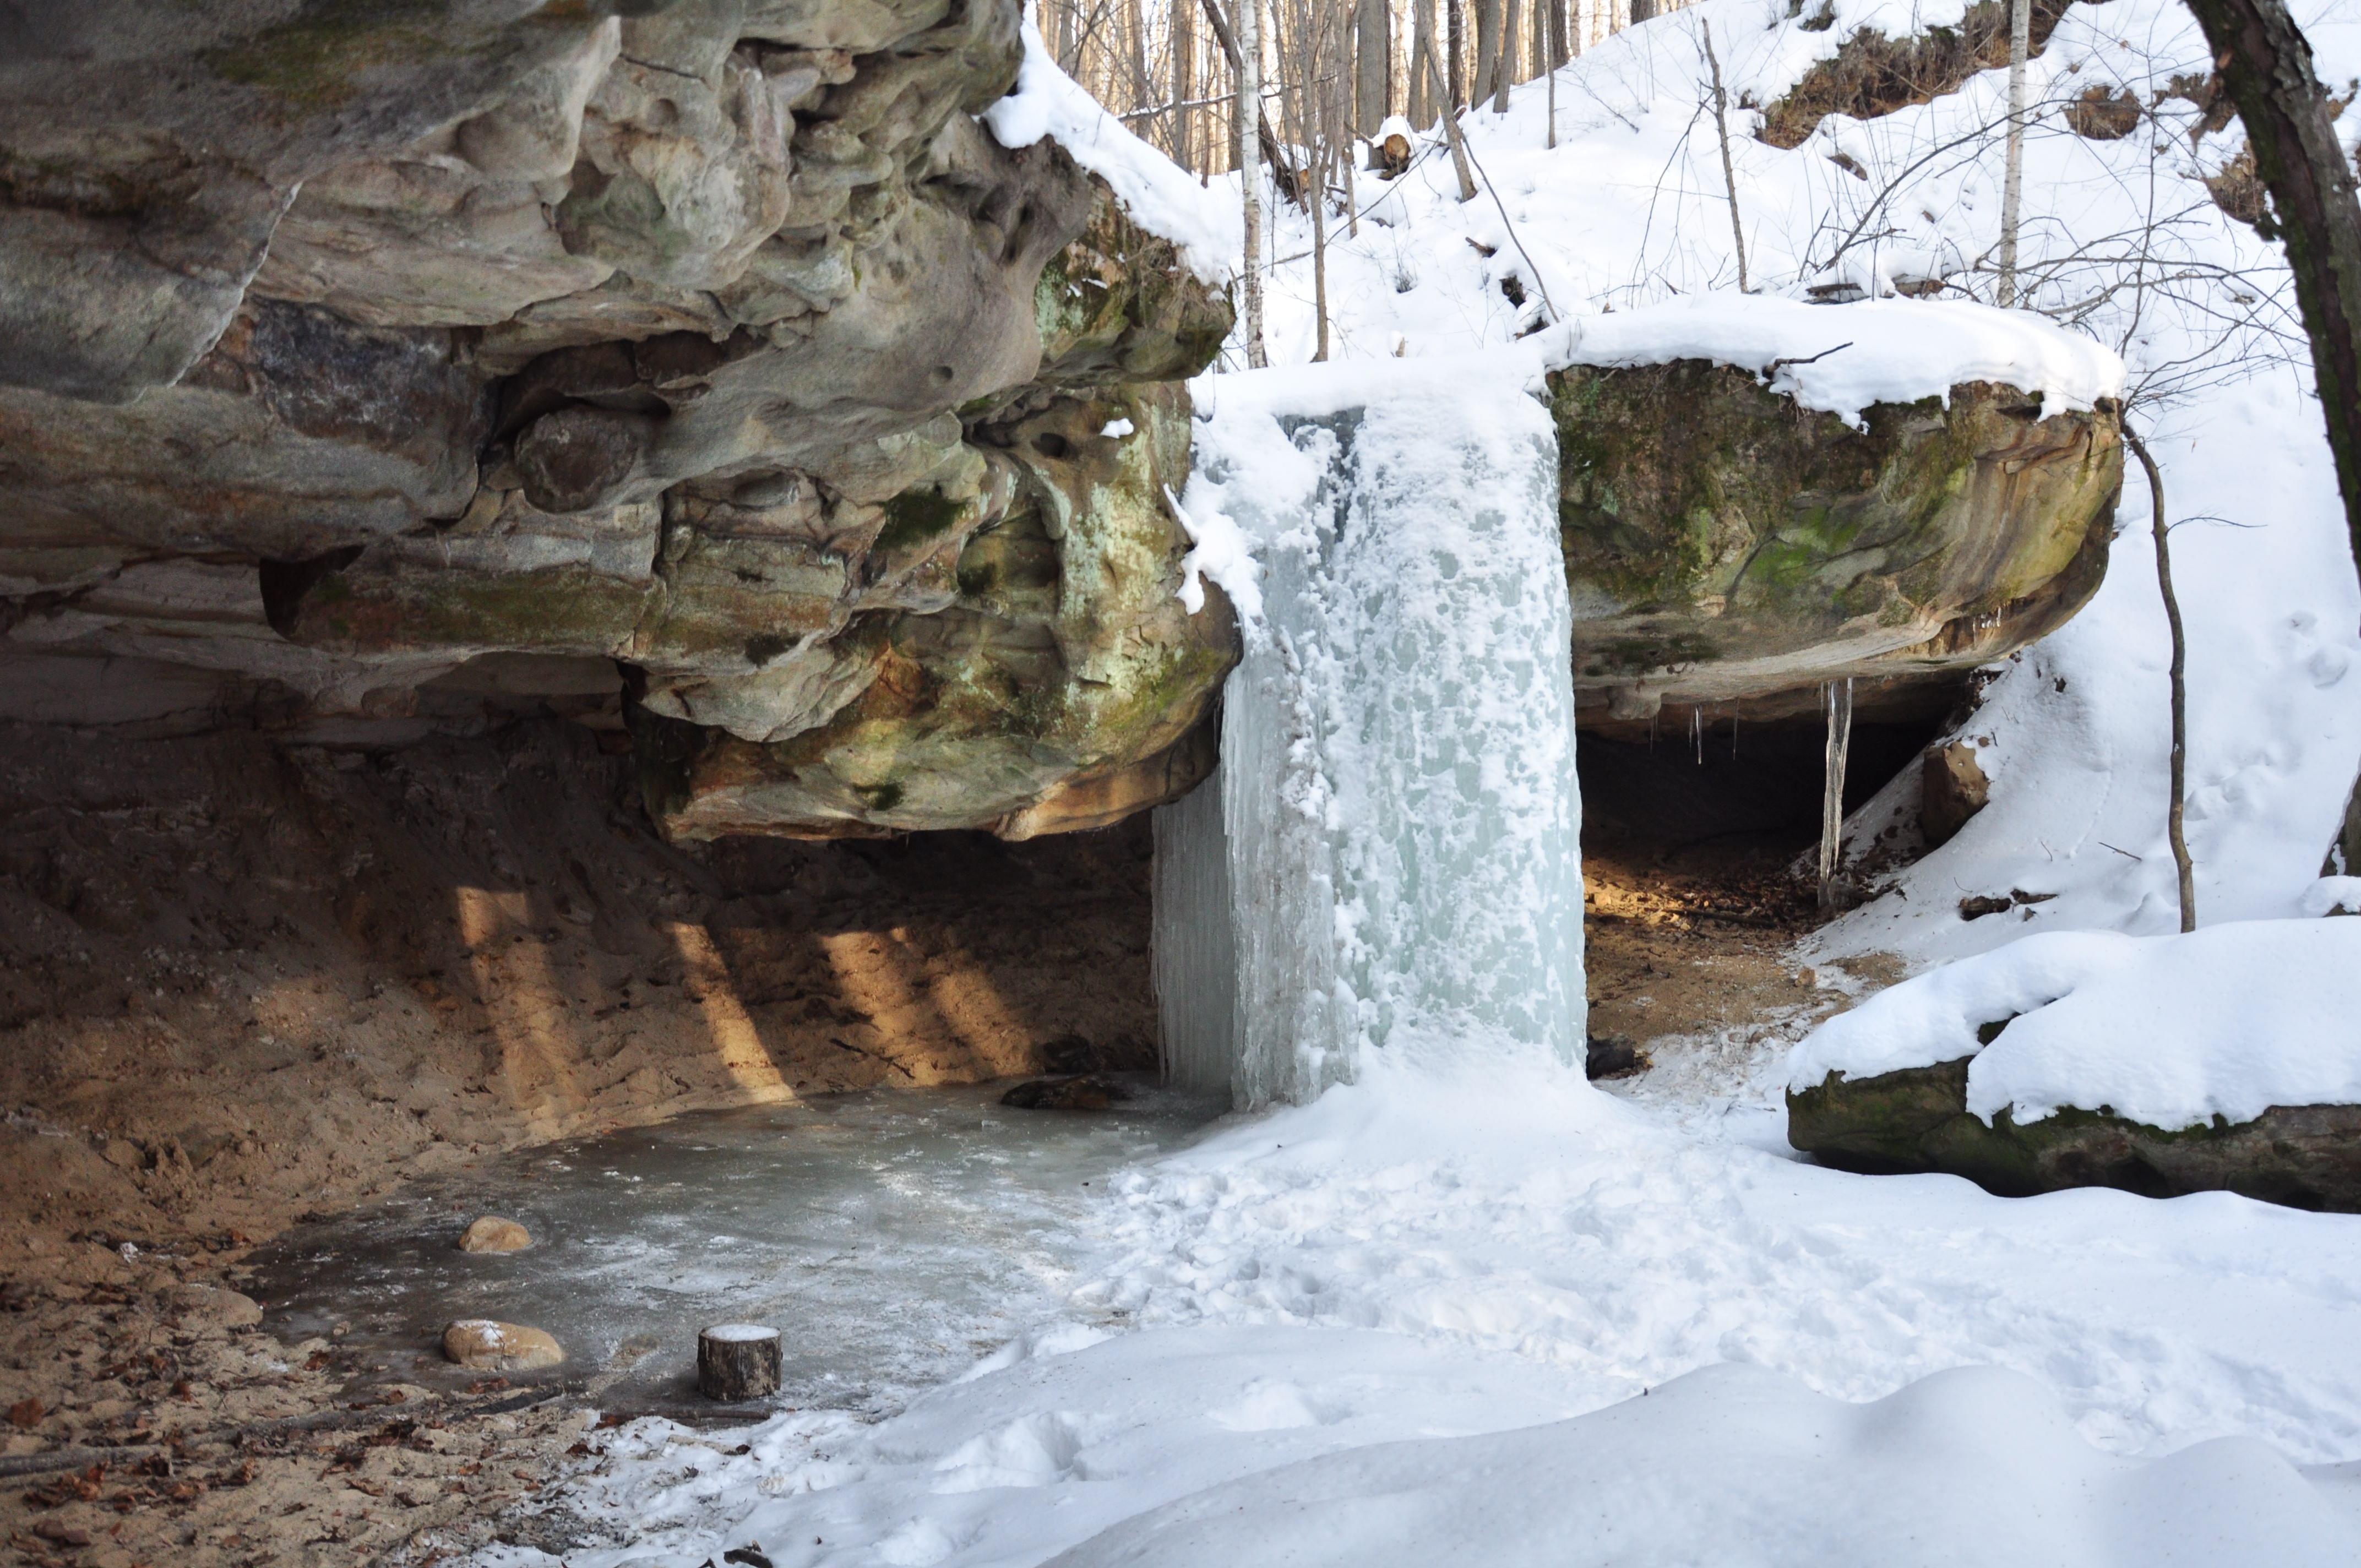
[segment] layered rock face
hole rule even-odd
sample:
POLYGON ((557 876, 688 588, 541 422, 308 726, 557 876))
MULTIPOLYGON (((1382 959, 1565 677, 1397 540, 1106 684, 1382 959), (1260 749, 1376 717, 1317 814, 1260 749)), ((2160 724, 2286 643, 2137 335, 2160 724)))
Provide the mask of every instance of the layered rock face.
POLYGON ((1887 685, 1986 663, 2062 625, 2097 590, 2124 464, 2116 410, 2052 412, 2014 388, 1978 383, 1954 387, 1947 402, 1872 405, 1858 431, 1832 414, 1806 411, 1741 369, 1689 360, 1640 368, 1569 367, 1549 378, 1561 449, 1563 536, 1576 616, 1574 672, 1590 723, 1648 722, 1666 705, 1768 719, 1813 707, 1817 683, 1845 676, 1887 685))
POLYGON ((1226 605, 1188 617, 1173 598, 1186 542, 1161 500, 1189 464, 1185 378, 1212 356, 1230 312, 1051 143, 1005 150, 973 118, 1015 80, 1017 7, 928 0, 719 0, 568 7, 419 1, 354 14, 330 5, 194 5, 166 38, 119 3, 6 27, 0 135, 12 166, 0 203, 0 430, 12 505, 0 525, 7 717, 186 733, 240 717, 306 740, 396 741, 541 707, 638 739, 659 823, 688 837, 745 830, 818 835, 990 825, 1013 837, 1103 821, 1192 784, 1208 762, 1190 736, 1236 652, 1226 605))
POLYGON ((2045 1118, 2018 1124, 2004 1108, 1989 1124, 1967 1110, 1968 1057, 1938 1064, 1850 1079, 1831 1071, 1821 1084, 1787 1094, 1790 1144, 1828 1165, 1871 1174, 1941 1171, 1963 1176, 1998 1195, 2011 1197, 2100 1185, 2157 1197, 2224 1190, 2301 1209, 2361 1212, 2361 1107, 2333 1104, 2270 1107, 2252 1121, 2163 1129, 2117 1115, 2108 1109, 2063 1108, 2045 1118))

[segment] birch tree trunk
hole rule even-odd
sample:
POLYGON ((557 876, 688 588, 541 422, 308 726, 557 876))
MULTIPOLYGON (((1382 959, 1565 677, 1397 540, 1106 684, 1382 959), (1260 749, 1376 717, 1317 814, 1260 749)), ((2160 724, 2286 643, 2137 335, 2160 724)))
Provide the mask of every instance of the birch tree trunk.
POLYGON ((1236 98, 1237 166, 1240 171, 1245 236, 1241 268, 1248 367, 1261 368, 1268 364, 1264 343, 1261 266, 1261 169, 1258 145, 1261 49, 1259 12, 1262 0, 1244 0, 1235 12, 1237 41, 1236 98))
POLYGON ((1999 260, 1998 304, 2004 308, 2013 307, 2016 299, 2024 132, 2026 100, 2026 60, 2029 50, 2030 0, 2012 0, 2009 81, 2009 112, 1999 260))

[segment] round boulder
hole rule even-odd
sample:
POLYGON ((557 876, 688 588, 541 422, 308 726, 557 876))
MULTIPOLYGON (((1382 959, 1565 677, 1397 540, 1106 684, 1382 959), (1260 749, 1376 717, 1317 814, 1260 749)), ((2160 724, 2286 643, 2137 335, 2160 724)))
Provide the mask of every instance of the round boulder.
POLYGON ((525 1226, 514 1220, 487 1215, 477 1218, 467 1227, 458 1243, 460 1250, 470 1253, 507 1253, 524 1249, 533 1244, 533 1237, 525 1226))
POLYGON ((565 1360, 565 1353, 553 1336, 538 1329, 488 1320, 464 1320, 448 1324, 443 1334, 443 1349, 448 1360, 470 1369, 500 1372, 527 1371, 559 1365, 565 1360))

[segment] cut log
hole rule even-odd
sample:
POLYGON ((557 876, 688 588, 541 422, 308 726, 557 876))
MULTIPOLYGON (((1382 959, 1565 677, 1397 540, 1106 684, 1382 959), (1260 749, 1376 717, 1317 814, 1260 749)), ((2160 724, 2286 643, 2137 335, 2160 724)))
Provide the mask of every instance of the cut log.
POLYGON ((749 1324, 724 1324, 707 1329, 698 1335, 698 1382, 701 1394, 717 1400, 736 1401, 765 1397, 777 1391, 782 1378, 782 1337, 776 1329, 749 1324))

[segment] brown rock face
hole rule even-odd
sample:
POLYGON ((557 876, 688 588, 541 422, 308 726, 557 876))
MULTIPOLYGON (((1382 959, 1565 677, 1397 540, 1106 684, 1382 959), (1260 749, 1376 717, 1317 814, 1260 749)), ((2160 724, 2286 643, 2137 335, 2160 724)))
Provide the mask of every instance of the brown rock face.
POLYGON ((1200 751, 1177 747, 1235 655, 1226 606, 1191 619, 1168 600, 1186 543, 1159 498, 1188 471, 1187 378, 1216 351, 1229 309, 1051 143, 1005 150, 974 118, 1016 76, 1017 6, 743 0, 537 8, 520 0, 384 6, 347 27, 198 0, 167 38, 105 3, 60 21, 4 23, 0 141, 20 163, 0 191, 0 437, 13 456, 0 539, 0 717, 198 729, 236 720, 324 739, 398 743, 448 722, 445 682, 516 696, 583 696, 581 663, 611 662, 595 721, 662 740, 650 777, 676 831, 869 834, 916 826, 993 826, 1016 837, 1104 822, 1194 782, 1200 751), (734 759, 685 774, 675 757, 734 759))
POLYGON ((1967 821, 1988 803, 1990 784, 1976 756, 1973 741, 1959 740, 1929 748, 1922 759, 1921 831, 1929 849, 1949 841, 1967 821))

